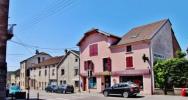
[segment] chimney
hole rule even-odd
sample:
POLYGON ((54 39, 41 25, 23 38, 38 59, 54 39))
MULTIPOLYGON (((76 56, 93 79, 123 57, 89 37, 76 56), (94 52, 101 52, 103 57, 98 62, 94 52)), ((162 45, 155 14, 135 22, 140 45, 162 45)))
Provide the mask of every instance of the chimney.
POLYGON ((68 50, 66 49, 64 51, 66 55, 68 52, 68 50))
POLYGON ((37 54, 35 55, 39 54, 39 50, 36 50, 35 54, 37 54))

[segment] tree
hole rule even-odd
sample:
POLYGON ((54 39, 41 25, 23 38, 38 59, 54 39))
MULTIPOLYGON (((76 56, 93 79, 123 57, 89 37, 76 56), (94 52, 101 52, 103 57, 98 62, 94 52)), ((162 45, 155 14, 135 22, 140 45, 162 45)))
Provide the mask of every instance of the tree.
POLYGON ((169 84, 171 84, 176 87, 185 87, 187 85, 188 75, 188 60, 183 57, 185 57, 185 53, 181 52, 182 51, 177 51, 177 53, 176 58, 174 58, 163 60, 158 60, 156 64, 154 66, 154 73, 156 86, 164 90, 164 94, 167 94, 167 86, 168 88, 169 84))

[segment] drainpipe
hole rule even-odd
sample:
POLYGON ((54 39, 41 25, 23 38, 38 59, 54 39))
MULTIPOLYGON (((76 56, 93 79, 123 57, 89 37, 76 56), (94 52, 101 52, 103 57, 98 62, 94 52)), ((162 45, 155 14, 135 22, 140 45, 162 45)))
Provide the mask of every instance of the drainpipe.
POLYGON ((0 80, 1 78, 0 83, 0 100, 5 100, 6 98, 6 80, 7 70, 6 55, 6 51, 7 41, 12 38, 13 34, 9 34, 8 31, 8 20, 9 4, 9 0, 0 0, 0 80))
POLYGON ((152 88, 151 92, 152 96, 154 93, 154 77, 153 66, 152 61, 153 63, 152 52, 152 44, 151 46, 152 43, 150 41, 149 46, 150 59, 148 63, 149 63, 151 76, 151 90, 152 88))
POLYGON ((80 75, 80 57, 78 57, 79 63, 79 88, 78 92, 81 92, 81 85, 80 80, 81 82, 80 75))

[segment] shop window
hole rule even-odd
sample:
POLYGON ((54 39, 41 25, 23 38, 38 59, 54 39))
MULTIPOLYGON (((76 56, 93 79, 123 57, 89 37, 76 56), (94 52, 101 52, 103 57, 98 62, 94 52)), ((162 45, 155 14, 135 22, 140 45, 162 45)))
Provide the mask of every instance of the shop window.
POLYGON ((111 59, 109 58, 104 58, 103 61, 103 71, 111 71, 111 59))
POLYGON ((98 44, 93 44, 89 46, 89 55, 92 56, 97 56, 98 54, 98 44))
POLYGON ((97 84, 96 77, 91 77, 89 80, 89 85, 90 89, 96 89, 97 88, 97 84))
POLYGON ((131 55, 130 57, 126 57, 126 67, 133 67, 133 57, 131 55))
POLYGON ((120 76, 120 82, 132 82, 138 85, 141 90, 143 89, 143 76, 120 76))

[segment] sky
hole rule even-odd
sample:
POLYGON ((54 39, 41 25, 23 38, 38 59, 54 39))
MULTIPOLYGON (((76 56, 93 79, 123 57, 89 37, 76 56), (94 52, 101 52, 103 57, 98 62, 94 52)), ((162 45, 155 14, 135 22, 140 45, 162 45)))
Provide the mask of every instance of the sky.
POLYGON ((35 54, 35 50, 37 49, 41 52, 46 52, 54 56, 59 56, 64 54, 64 49, 78 49, 76 45, 86 31, 90 30, 92 28, 97 28, 106 32, 111 33, 118 36, 122 36, 132 28, 138 26, 146 24, 160 20, 169 18, 170 20, 177 39, 183 51, 185 51, 188 46, 188 27, 187 29, 188 21, 188 12, 187 14, 188 5, 187 7, 188 1, 186 0, 10 0, 9 19, 9 24, 17 24, 14 28, 14 37, 8 43, 7 51, 7 55, 8 71, 14 71, 20 67, 20 61, 30 57, 35 54))

